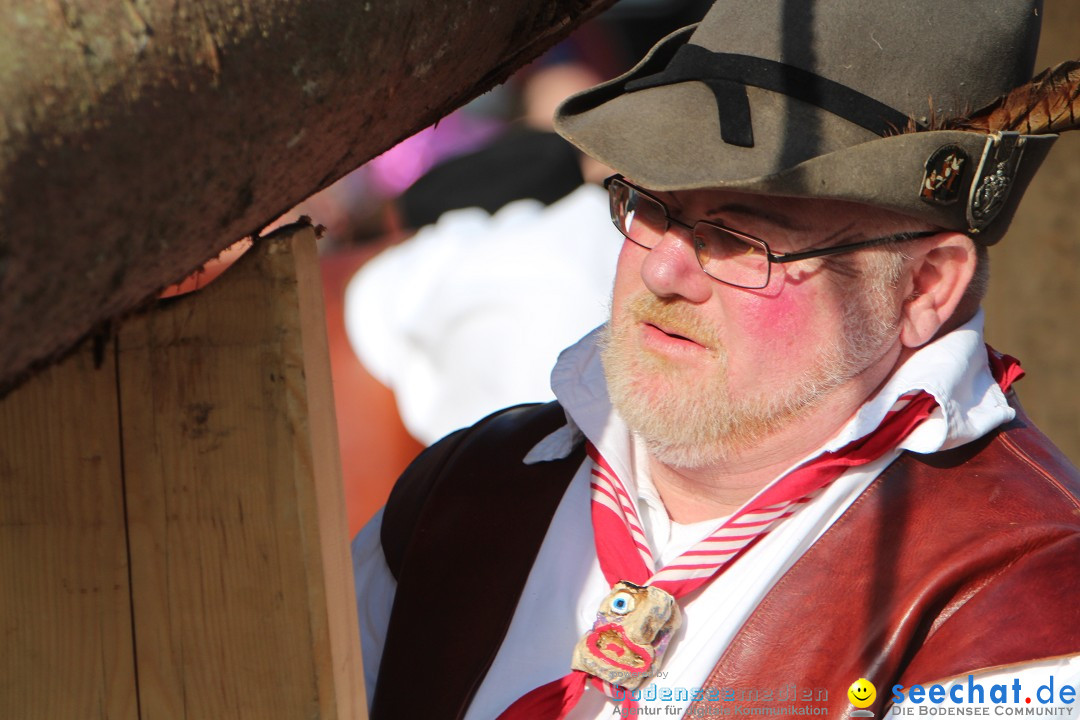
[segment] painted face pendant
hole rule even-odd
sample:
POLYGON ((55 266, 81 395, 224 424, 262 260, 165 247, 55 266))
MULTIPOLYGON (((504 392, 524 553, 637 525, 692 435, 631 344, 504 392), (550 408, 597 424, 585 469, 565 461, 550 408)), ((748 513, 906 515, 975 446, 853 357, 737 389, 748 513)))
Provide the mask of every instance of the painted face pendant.
POLYGON ((575 670, 581 670, 601 679, 629 690, 635 689, 646 683, 659 667, 671 637, 681 624, 681 613, 672 595, 658 588, 619 581, 601 604, 592 631, 583 637, 575 647, 571 667, 575 670))

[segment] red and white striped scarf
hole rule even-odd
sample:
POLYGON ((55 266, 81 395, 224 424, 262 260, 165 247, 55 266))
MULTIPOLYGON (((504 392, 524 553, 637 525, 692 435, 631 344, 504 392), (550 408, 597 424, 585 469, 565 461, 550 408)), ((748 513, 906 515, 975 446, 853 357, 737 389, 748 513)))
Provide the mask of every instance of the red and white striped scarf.
MULTIPOLYGON (((602 572, 610 585, 623 581, 660 588, 678 600, 720 575, 736 558, 850 468, 873 462, 897 446, 938 407, 933 396, 921 390, 901 396, 874 431, 836 451, 823 453, 791 471, 727 519, 716 530, 664 567, 658 570, 635 507, 622 481, 590 442, 586 448, 592 462, 591 505, 595 544, 602 572)), ((578 670, 527 693, 498 716, 500 720, 555 720, 563 718, 579 702, 588 681, 611 697, 621 698, 628 709, 637 706, 629 693, 578 670)), ((988 348, 991 370, 1003 391, 1024 373, 1015 359, 988 348)))

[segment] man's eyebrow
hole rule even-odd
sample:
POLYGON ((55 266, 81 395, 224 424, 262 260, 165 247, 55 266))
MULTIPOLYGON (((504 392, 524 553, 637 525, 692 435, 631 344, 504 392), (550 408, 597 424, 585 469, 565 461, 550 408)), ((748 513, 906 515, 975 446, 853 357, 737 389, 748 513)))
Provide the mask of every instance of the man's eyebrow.
POLYGON ((783 214, 764 209, 751 207, 746 205, 735 203, 728 203, 707 210, 705 216, 709 218, 719 215, 738 214, 761 218, 786 230, 794 232, 806 232, 809 228, 800 224, 793 219, 783 214))

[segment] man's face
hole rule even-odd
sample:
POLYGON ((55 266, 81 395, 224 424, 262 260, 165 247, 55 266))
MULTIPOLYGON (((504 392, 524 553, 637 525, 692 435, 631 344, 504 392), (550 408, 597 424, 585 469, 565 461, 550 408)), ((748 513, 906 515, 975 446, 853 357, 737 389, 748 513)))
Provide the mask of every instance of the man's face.
MULTIPOLYGON (((887 251, 872 250, 845 257, 838 268, 816 258, 785 265, 773 264, 769 285, 757 291, 727 286, 705 275, 693 255, 691 232, 675 226, 651 252, 626 240, 618 262, 610 324, 601 354, 612 400, 632 430, 640 434, 657 460, 678 467, 701 467, 739 454, 793 423, 810 408, 839 392, 865 398, 882 378, 881 366, 894 364, 898 353, 897 324, 901 303, 898 290, 884 286, 877 276, 883 266, 898 270, 887 251)), ((719 191, 656 193, 676 218, 690 224, 699 219, 711 220, 766 240, 773 252, 783 253, 862 240, 906 230, 902 219, 848 203, 757 196, 719 191)))

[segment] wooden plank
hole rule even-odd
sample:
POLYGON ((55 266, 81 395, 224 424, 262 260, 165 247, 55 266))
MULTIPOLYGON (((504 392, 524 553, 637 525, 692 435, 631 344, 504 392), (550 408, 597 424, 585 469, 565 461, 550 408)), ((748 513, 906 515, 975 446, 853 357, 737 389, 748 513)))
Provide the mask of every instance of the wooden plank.
POLYGON ((296 255, 297 284, 308 395, 308 414, 311 431, 311 455, 315 479, 315 512, 318 522, 324 586, 313 586, 313 590, 324 590, 326 595, 312 600, 325 602, 332 666, 325 669, 327 678, 333 677, 338 710, 343 718, 367 718, 359 640, 359 632, 351 557, 348 551, 351 536, 348 523, 338 437, 321 272, 312 235, 310 239, 301 237, 293 241, 296 255), (339 666, 356 672, 336 675, 333 669, 339 666))
POLYGON ((291 228, 259 243, 209 288, 164 304, 126 322, 120 333, 119 376, 130 532, 136 651, 143 718, 220 718, 261 720, 364 717, 363 689, 345 522, 313 230, 291 228))
POLYGON ((92 349, 85 344, 78 352, 36 376, 0 402, 0 687, 0 718, 55 720, 60 718, 136 720, 137 706, 132 650, 131 619, 113 346, 107 346, 96 368, 92 349))

